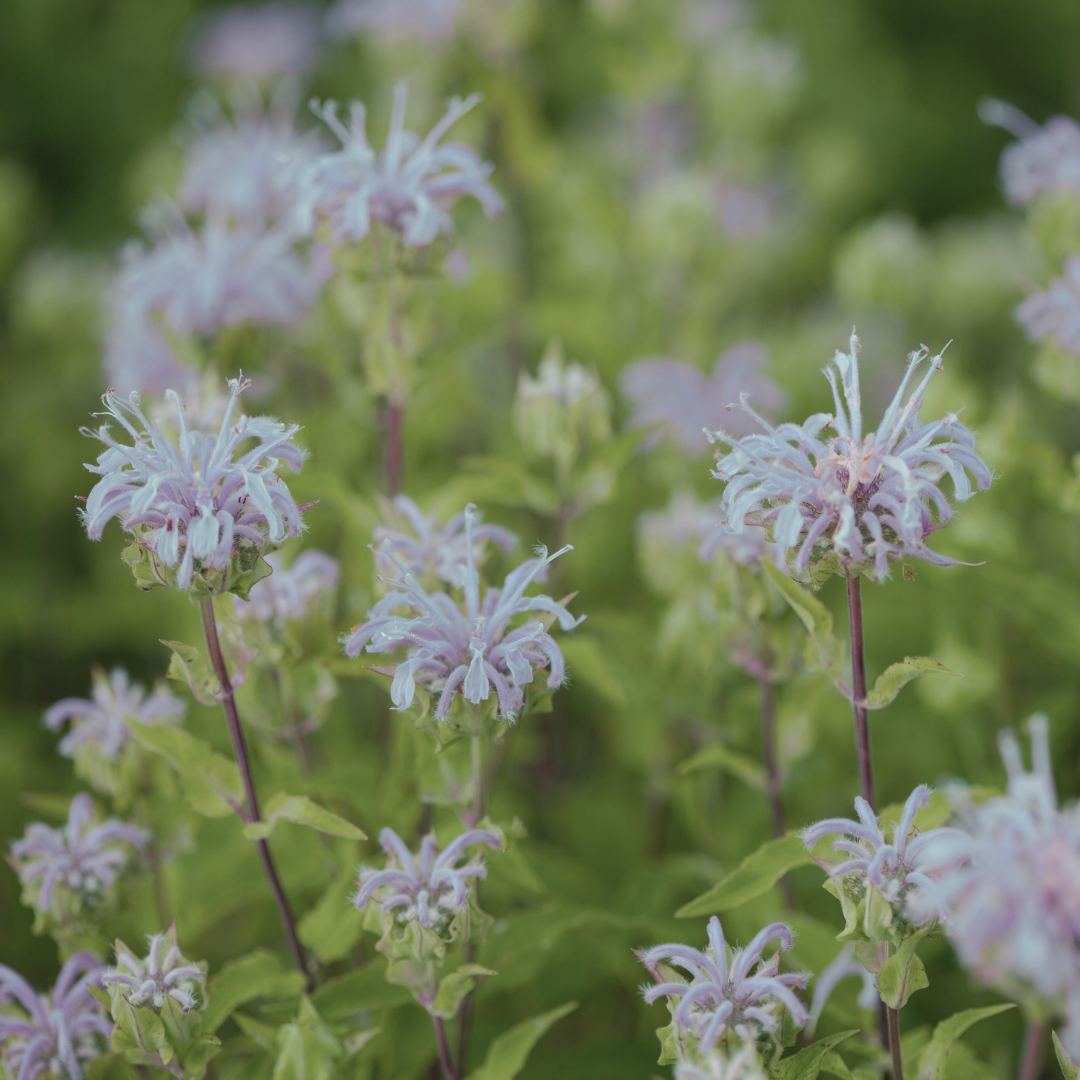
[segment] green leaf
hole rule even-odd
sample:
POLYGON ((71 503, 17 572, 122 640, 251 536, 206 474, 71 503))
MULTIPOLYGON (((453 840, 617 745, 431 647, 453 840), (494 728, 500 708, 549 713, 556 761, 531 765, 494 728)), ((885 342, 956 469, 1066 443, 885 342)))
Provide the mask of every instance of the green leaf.
POLYGON ((333 1080, 336 1062, 345 1054, 344 1046, 324 1023, 308 999, 301 999, 300 1010, 297 1021, 283 1026, 278 1033, 280 1048, 273 1074, 273 1080, 333 1080))
POLYGON ((206 653, 200 648, 175 641, 161 639, 162 643, 172 650, 172 656, 167 674, 169 678, 187 685, 198 703, 207 706, 213 706, 219 702, 222 691, 221 683, 211 667, 206 653))
POLYGON ((917 1061, 917 1080, 943 1080, 948 1056, 953 1044, 972 1026, 981 1020, 998 1014, 1015 1007, 1012 1003, 988 1007, 968 1009, 953 1015, 937 1025, 930 1041, 919 1054, 917 1061))
POLYGON ((761 765, 749 757, 720 744, 714 744, 706 747, 682 763, 677 768, 677 772, 684 775, 707 767, 716 767, 733 775, 755 790, 763 791, 765 787, 765 772, 761 765))
POLYGON ((497 972, 478 964, 464 964, 456 970, 440 980, 439 987, 432 1008, 434 1014, 445 1019, 452 1019, 456 1014, 464 997, 474 988, 479 978, 496 975, 497 972))
POLYGON ((628 700, 623 686, 613 671, 596 637, 576 631, 559 637, 559 644, 574 679, 585 685, 615 706, 625 706, 628 700))
POLYGON ((824 1057, 821 1067, 821 1071, 838 1077, 842 1080, 854 1080, 853 1074, 838 1053, 834 1052, 830 1052, 824 1057))
POLYGON ((880 996, 890 1008, 899 1009, 906 1004, 912 993, 927 987, 929 983, 923 963, 915 951, 923 935, 917 934, 905 939, 882 966, 878 975, 878 983, 880 996))
POLYGON ((826 1058, 830 1056, 837 1045, 856 1034, 856 1029, 825 1037, 789 1058, 780 1062, 776 1067, 776 1071, 781 1080, 816 1080, 825 1062, 826 1058))
POLYGON ((209 817, 224 817, 234 812, 243 802, 242 787, 239 772, 234 762, 217 753, 209 744, 192 736, 182 729, 171 726, 156 726, 141 724, 128 716, 128 725, 139 741, 145 748, 166 758, 178 772, 184 793, 192 807, 199 813, 209 817))
POLYGON ((768 892, 785 873, 796 867, 808 864, 812 859, 800 836, 793 832, 784 836, 767 842, 749 856, 730 874, 710 890, 682 907, 676 913, 676 918, 687 918, 710 914, 737 907, 768 892))
POLYGON ((363 915, 351 902, 356 890, 355 884, 348 876, 342 875, 333 880, 315 906, 305 913, 297 927, 300 940, 315 952, 321 961, 328 963, 344 958, 360 939, 362 934, 363 915))
POLYGON ((255 840, 266 839, 281 820, 311 828, 321 832, 354 840, 365 840, 367 835, 359 828, 315 803, 306 796, 291 796, 285 793, 277 793, 265 804, 262 821, 251 823, 245 826, 243 832, 248 839, 255 840))
POLYGON ((107 1053, 99 1056, 92 1061, 87 1072, 87 1080, 137 1080, 137 1075, 123 1056, 113 1053, 107 1053))
POLYGON ((359 1011, 380 1008, 391 1008, 413 999, 407 988, 386 981, 387 963, 379 957, 358 970, 329 981, 316 991, 311 1000, 321 1016, 330 1022, 337 1022, 359 1011))
POLYGON ((483 1065, 471 1074, 468 1080, 512 1080, 519 1074, 535 1044, 552 1025, 578 1007, 578 1002, 569 1002, 563 1005, 518 1024, 493 1040, 489 1046, 483 1065))
POLYGON ((834 680, 841 675, 845 661, 845 647, 843 642, 833 634, 833 614, 815 597, 799 584, 766 562, 762 562, 762 568, 806 628, 809 637, 802 656, 809 671, 827 671, 834 680))
POLYGON ((202 1031, 214 1033, 236 1008, 256 998, 263 997, 280 999, 299 996, 305 985, 305 976, 297 971, 283 972, 280 959, 269 950, 259 949, 227 964, 207 982, 208 1005, 203 1018, 202 1031))
POLYGON ((961 673, 951 670, 929 657, 906 657, 904 661, 892 664, 876 681, 874 688, 868 692, 865 707, 869 709, 880 709, 890 704, 905 685, 920 675, 935 673, 962 677, 961 673))
POLYGON ((233 1018, 236 1023, 243 1033, 269 1054, 276 1058, 279 1049, 277 1039, 278 1028, 255 1020, 237 1012, 233 1018))
POLYGON ((1063 1046, 1055 1030, 1052 1034, 1052 1039, 1057 1059, 1065 1080, 1078 1080, 1080 1076, 1080 1066, 1074 1062, 1063 1046))

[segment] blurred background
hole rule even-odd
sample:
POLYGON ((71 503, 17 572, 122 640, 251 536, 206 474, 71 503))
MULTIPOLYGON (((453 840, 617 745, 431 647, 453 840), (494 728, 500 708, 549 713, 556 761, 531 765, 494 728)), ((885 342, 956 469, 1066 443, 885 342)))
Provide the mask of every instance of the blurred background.
MULTIPOLYGON (((1008 206, 997 163, 1011 136, 978 120, 980 99, 1002 98, 1041 123, 1056 113, 1080 115, 1080 7, 1072 0, 760 0, 463 0, 447 34, 351 26, 345 4, 311 9, 323 33, 294 89, 298 127, 317 126, 302 104, 310 96, 365 100, 380 144, 395 80, 410 78, 410 126, 426 132, 451 94, 484 93, 458 133, 490 160, 508 211, 492 222, 464 203, 455 220, 467 271, 432 286, 424 377, 407 419, 406 491, 457 506, 470 496, 528 540, 550 539, 550 522, 522 507, 492 505, 492 485, 467 460, 511 447, 510 407, 519 374, 533 370, 551 339, 600 376, 620 427, 628 414, 618 373, 640 356, 673 356, 704 369, 737 341, 760 342, 791 419, 831 407, 821 368, 859 325, 868 415, 876 418, 898 384, 908 350, 951 344, 923 415, 961 409, 997 479, 934 545, 979 567, 916 567, 916 578, 864 589, 871 677, 905 654, 931 654, 966 678, 919 681, 873 721, 882 802, 902 800, 918 781, 1002 784, 995 733, 1039 709, 1049 714, 1060 795, 1072 799, 1080 788, 1077 452, 1080 448, 1080 368, 1071 353, 1029 342, 1013 315, 1019 302, 1059 273, 1076 221, 1008 206)), ((176 192, 189 140, 208 96, 229 97, 198 51, 216 6, 181 0, 3 0, 0 24, 0 839, 17 837, 35 813, 24 793, 71 792, 77 785, 40 718, 54 699, 87 694, 91 664, 122 665, 147 684, 163 676, 168 656, 158 640, 196 634, 195 612, 178 593, 139 594, 118 555, 118 531, 91 545, 74 513, 96 451, 78 433, 103 391, 104 294, 147 204, 176 192)), ((718 499, 708 460, 668 445, 629 461, 609 494, 574 522, 560 584, 589 615, 590 647, 567 652, 574 680, 551 715, 516 733, 497 800, 528 823, 541 877, 563 897, 623 914, 623 923, 560 939, 524 989, 543 1008, 575 996, 586 1004, 532 1060, 524 1077, 650 1077, 661 1010, 640 1006, 631 945, 646 944, 637 916, 664 920, 769 835, 764 800, 728 776, 677 773, 676 765, 709 741, 757 754, 754 682, 684 645, 665 653, 657 639, 670 599, 635 539, 638 514, 665 506, 672 489, 718 499)), ((296 486, 304 499, 320 499, 310 539, 346 564, 336 624, 350 626, 370 604, 371 494, 382 485, 375 406, 360 393, 336 413, 328 354, 349 347, 326 310, 296 329, 237 333, 229 354, 265 377, 267 410, 304 422, 312 459, 296 486)), ((797 674, 779 701, 791 824, 849 811, 855 776, 849 707, 827 685, 797 674)), ((386 738, 386 695, 373 685, 346 683, 324 727, 327 751, 364 759, 355 784, 373 783, 386 738)), ((57 968, 53 943, 33 936, 14 873, 0 870, 0 958, 43 986, 57 968)), ((913 998, 904 1021, 913 1026, 994 997, 973 991, 941 943, 926 950, 932 989, 913 998)), ((972 1031, 973 1075, 1007 1074, 1021 1024, 1011 1016, 994 1031, 972 1031)), ((228 956, 251 897, 203 921, 193 955, 228 956)), ((801 905, 831 925, 838 916, 810 869, 793 875, 801 905)), ((744 939, 764 909, 730 915, 744 939)), ((701 927, 671 923, 671 931, 697 940, 701 927)), ((821 598, 839 606, 843 589, 832 581, 821 598)), ((194 723, 213 731, 213 713, 196 709, 194 723)))

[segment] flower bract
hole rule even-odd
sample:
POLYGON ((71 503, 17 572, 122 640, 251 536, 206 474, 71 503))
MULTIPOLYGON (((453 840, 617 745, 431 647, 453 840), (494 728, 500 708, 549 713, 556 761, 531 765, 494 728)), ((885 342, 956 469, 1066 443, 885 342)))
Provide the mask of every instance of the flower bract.
POLYGON ((116 942, 116 966, 105 971, 101 978, 102 985, 115 991, 133 1006, 145 1006, 160 1012, 167 998, 171 998, 185 1013, 205 1007, 205 965, 194 964, 182 956, 177 943, 175 922, 167 931, 148 936, 148 951, 145 958, 140 959, 121 941, 116 942))

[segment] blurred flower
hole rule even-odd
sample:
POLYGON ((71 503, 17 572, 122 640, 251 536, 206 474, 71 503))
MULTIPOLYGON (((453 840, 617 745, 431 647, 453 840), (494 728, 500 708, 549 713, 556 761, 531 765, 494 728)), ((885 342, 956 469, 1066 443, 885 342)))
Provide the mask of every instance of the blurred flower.
POLYGON ((704 536, 699 551, 700 558, 708 563, 720 550, 725 552, 741 566, 751 566, 768 560, 782 572, 786 573, 785 552, 780 545, 768 541, 766 531, 763 527, 751 525, 738 532, 724 523, 713 525, 704 536))
POLYGON ((0 964, 0 1004, 18 1006, 26 1016, 6 1012, 0 1016, 0 1041, 6 1074, 15 1080, 36 1080, 43 1072, 67 1080, 82 1080, 85 1066, 109 1050, 108 1041, 114 1024, 86 987, 99 984, 103 969, 97 957, 85 950, 72 955, 63 965, 50 994, 37 994, 21 975, 0 964))
MULTIPOLYGON (((465 508, 466 564, 464 578, 465 612, 445 593, 428 594, 412 574, 399 567, 403 576, 392 582, 395 588, 368 612, 368 621, 343 637, 347 656, 356 658, 365 646, 371 653, 389 653, 398 648, 412 648, 411 656, 397 666, 391 690, 392 701, 400 711, 411 706, 418 680, 441 692, 434 717, 445 721, 456 693, 475 705, 489 698, 494 685, 498 713, 504 721, 512 721, 525 700, 521 687, 532 682, 536 671, 549 666, 547 686, 553 689, 565 680, 563 653, 539 620, 511 629, 510 622, 515 615, 539 610, 556 619, 563 630, 573 630, 585 617, 575 619, 561 604, 547 596, 524 597, 524 591, 554 559, 573 548, 568 545, 551 556, 541 547, 536 558, 527 561, 508 574, 501 588, 488 588, 481 604, 479 578, 475 565, 472 525, 474 507, 465 508), (408 618, 393 613, 400 608, 412 609, 413 616, 408 618)), ((383 552, 393 561, 384 544, 383 552)))
POLYGON ((700 1064, 683 1063, 676 1065, 674 1072, 675 1080, 768 1080, 763 1071, 754 1044, 744 1044, 736 1052, 727 1056, 715 1050, 708 1054, 700 1064))
POLYGON ((189 159, 177 198, 186 211, 203 213, 216 222, 227 220, 258 229, 271 220, 292 219, 300 197, 300 179, 307 162, 325 149, 317 133, 296 131, 292 118, 293 97, 279 93, 274 99, 269 110, 264 113, 260 105, 238 109, 230 121, 213 102, 204 108, 215 112, 200 122, 200 132, 188 147, 189 159))
POLYGON ((273 0, 260 6, 237 5, 216 10, 204 24, 195 39, 191 55, 194 65, 204 73, 222 76, 246 76, 258 78, 303 74, 314 62, 318 52, 321 29, 319 15, 315 8, 273 0))
POLYGON ((486 867, 481 860, 462 867, 456 865, 468 848, 478 844, 486 844, 495 851, 502 847, 502 837, 494 831, 482 829, 471 830, 457 837, 441 853, 433 833, 423 837, 418 855, 414 857, 397 833, 386 827, 380 832, 380 844, 388 856, 386 870, 361 869, 355 907, 361 910, 381 889, 379 907, 384 913, 402 909, 396 917, 401 922, 416 920, 424 927, 444 930, 451 917, 467 905, 469 894, 465 878, 486 878, 486 867))
POLYGON ((101 668, 94 668, 91 699, 65 698, 52 705, 45 714, 44 722, 51 731, 59 731, 65 720, 72 720, 72 727, 59 743, 58 751, 64 756, 71 757, 78 746, 88 742, 98 742, 101 755, 107 761, 115 760, 129 741, 131 733, 127 723, 128 716, 143 724, 160 724, 183 718, 187 706, 165 688, 158 688, 148 697, 142 685, 130 683, 126 670, 116 667, 108 676, 101 668))
POLYGON ((611 434, 610 401, 597 375, 578 363, 565 363, 561 345, 554 340, 548 345, 534 378, 524 372, 520 375, 514 405, 515 425, 523 446, 532 454, 553 459, 561 471, 567 471, 581 454, 605 441, 611 434))
MULTIPOLYGON (((375 564, 379 574, 392 575, 396 568, 420 578, 433 574, 440 580, 456 587, 464 587, 467 571, 465 512, 455 514, 440 528, 435 515, 426 515, 414 501, 407 496, 399 495, 393 499, 392 507, 403 521, 379 525, 373 532, 375 564), (393 526, 406 523, 415 535, 393 526)), ((508 554, 517 543, 517 537, 502 526, 481 523, 476 514, 472 524, 473 559, 482 557, 483 545, 489 541, 496 543, 508 554)))
POLYGON ((652 448, 668 430, 689 452, 701 452, 709 444, 704 430, 713 428, 726 416, 731 433, 737 435, 749 434, 753 429, 752 420, 730 411, 744 392, 759 400, 766 412, 782 409, 784 402, 783 392, 760 371, 768 359, 764 349, 752 342, 742 342, 731 347, 718 357, 711 378, 696 368, 677 360, 654 358, 637 360, 625 368, 620 379, 621 390, 634 404, 635 410, 628 422, 628 428, 663 426, 648 435, 643 445, 652 448))
POLYGON ((1066 262, 1063 275, 1053 281, 1047 290, 1030 296, 1017 308, 1017 318, 1032 339, 1038 339, 1054 334, 1062 348, 1080 354, 1080 257, 1072 256, 1066 262))
POLYGON ((761 233, 768 227, 777 198, 776 192, 766 189, 741 187, 723 182, 718 185, 717 192, 718 215, 721 226, 728 235, 734 237, 750 236, 761 233))
POLYGON ((340 565, 333 557, 315 549, 306 549, 297 556, 289 568, 282 567, 280 555, 276 552, 266 556, 266 561, 273 569, 273 573, 257 582, 250 591, 250 602, 234 598, 238 616, 266 621, 274 618, 282 620, 303 618, 310 602, 320 594, 333 594, 340 574, 340 565))
POLYGON ((1015 735, 1003 732, 998 741, 1008 774, 1008 795, 963 808, 960 830, 950 830, 935 853, 939 859, 952 859, 956 868, 940 877, 928 892, 924 906, 947 910, 946 929, 961 961, 981 982, 989 984, 1038 1012, 1064 1016, 1068 1022, 1060 1037, 1073 1060, 1080 1059, 1080 809, 1059 810, 1054 786, 1046 717, 1036 716, 1029 721, 1033 771, 1026 773, 1015 735))
POLYGON ((846 409, 832 368, 825 371, 833 390, 836 414, 815 414, 802 425, 787 423, 774 428, 751 408, 744 394, 740 409, 758 421, 765 433, 737 438, 720 430, 711 437, 732 447, 729 453, 720 453, 713 476, 726 482, 722 504, 730 528, 739 532, 748 524, 767 525, 779 546, 798 550, 793 563, 800 572, 834 552, 846 573, 853 564, 880 581, 888 575, 888 558, 914 557, 941 566, 959 565, 959 561, 932 551, 924 541, 952 518, 952 506, 937 484, 946 473, 952 478, 955 497, 962 502, 974 495, 967 470, 983 491, 990 486, 991 472, 974 449, 974 435, 952 414, 926 425, 918 415, 929 379, 942 365, 941 355, 932 357, 926 375, 904 404, 903 397, 915 370, 929 354, 924 347, 911 354, 908 369, 876 432, 863 436, 856 335, 852 333, 848 355, 837 351, 833 359, 840 376, 846 409), (831 427, 837 433, 826 441, 818 437, 831 427))
POLYGON ((779 1025, 778 1006, 786 1007, 798 1027, 807 1021, 806 1009, 790 988, 804 985, 809 976, 801 973, 779 974, 779 950, 767 961, 761 959, 765 945, 778 939, 782 950, 792 948, 791 928, 782 923, 773 923, 761 930, 744 949, 734 951, 729 958, 720 921, 713 915, 707 929, 709 945, 704 952, 679 944, 660 945, 636 954, 658 983, 643 990, 647 1004, 665 996, 679 1001, 672 1014, 675 1025, 699 1037, 699 1051, 706 1054, 726 1032, 733 1031, 742 1041, 753 1042, 760 1032, 774 1032, 779 1025), (681 968, 690 975, 688 983, 669 965, 681 968))
POLYGON ((338 0, 326 15, 326 30, 329 35, 338 37, 360 32, 369 32, 395 37, 414 35, 422 39, 436 40, 449 37, 453 32, 458 13, 459 0, 338 0))
POLYGON ((872 887, 892 909, 894 920, 919 924, 935 917, 921 903, 912 903, 921 889, 933 887, 932 875, 950 864, 951 860, 942 861, 942 844, 955 830, 935 829, 920 835, 914 827, 916 812, 929 804, 930 787, 920 784, 908 797, 899 823, 893 825, 891 842, 886 842, 878 817, 864 799, 856 797, 854 805, 860 821, 839 818, 822 820, 804 829, 803 840, 809 851, 825 836, 838 834, 842 837, 832 843, 835 851, 845 853, 850 857, 836 864, 817 860, 837 887, 838 892, 856 903, 864 899, 868 888, 872 887))
POLYGON ((35 905, 42 913, 53 910, 54 889, 59 885, 82 898, 93 901, 115 882, 118 873, 128 862, 128 854, 123 844, 131 844, 141 849, 149 839, 149 834, 135 826, 111 819, 99 825, 92 825, 94 806, 89 796, 81 793, 73 797, 66 826, 56 830, 40 822, 28 825, 24 839, 12 842, 11 847, 14 865, 24 886, 41 882, 35 905))
POLYGON ((225 570, 240 546, 264 548, 302 532, 301 511, 277 471, 284 463, 297 473, 305 455, 292 441, 300 425, 286 425, 268 417, 233 417, 237 398, 250 382, 241 378, 229 380, 231 399, 217 437, 186 427, 179 395, 168 392, 178 411, 180 434, 176 444, 165 437, 159 425, 146 419, 133 392, 126 402, 112 390, 102 397, 108 411, 134 439, 131 446, 115 441, 106 423, 96 431, 83 428, 83 433, 104 442, 107 448, 88 469, 101 477, 90 493, 81 515, 90 539, 100 539, 107 521, 118 516, 126 532, 138 533, 140 543, 166 567, 179 566, 175 587, 187 590, 197 569, 225 570), (233 460, 240 446, 251 438, 258 444, 233 460), (127 416, 140 424, 141 432, 127 416))
POLYGON ((1080 196, 1080 124, 1066 115, 1052 117, 1041 127, 1015 107, 991 98, 979 102, 979 113, 984 122, 1005 128, 1020 140, 1003 150, 1000 166, 1001 179, 1007 198, 1015 205, 1023 204, 1042 191, 1070 191, 1080 196))
POLYGON ((178 947, 175 921, 167 931, 148 936, 148 955, 142 960, 136 957, 122 941, 115 942, 117 967, 108 968, 101 976, 101 984, 107 988, 116 988, 118 994, 133 1006, 145 1006, 159 1012, 167 997, 171 998, 186 1012, 206 1006, 205 965, 195 964, 183 957, 178 947))
POLYGON ((811 1037, 827 1002, 838 984, 846 978, 857 977, 863 982, 857 1000, 859 1007, 865 1009, 876 1009, 879 1001, 875 975, 855 959, 855 942, 848 942, 842 948, 834 960, 829 963, 817 977, 806 1029, 807 1037, 811 1037))
POLYGON ((161 391, 161 380, 170 378, 180 367, 154 318, 159 318, 173 331, 182 335, 209 335, 222 327, 247 322, 281 324, 294 324, 304 317, 332 270, 327 251, 318 246, 305 257, 294 249, 295 236, 289 228, 229 227, 221 220, 209 219, 199 232, 194 232, 175 208, 167 211, 164 231, 149 251, 133 241, 124 250, 122 265, 109 291, 110 325, 106 343, 105 368, 110 382, 126 390, 161 391))
POLYGON ((376 155, 365 135, 365 108, 359 101, 351 104, 348 128, 337 116, 337 102, 313 103, 312 108, 341 140, 342 150, 317 157, 305 172, 302 213, 310 230, 319 218, 326 221, 335 242, 362 240, 369 233, 372 216, 400 232, 405 245, 420 246, 430 244, 442 232, 450 231, 452 225, 447 209, 461 196, 470 195, 477 199, 489 218, 501 212, 503 201, 487 180, 494 166, 483 162, 472 148, 460 143, 438 144, 445 132, 481 99, 476 93, 463 101, 454 97, 446 114, 423 140, 404 128, 408 83, 401 81, 395 86, 390 128, 384 150, 376 155))

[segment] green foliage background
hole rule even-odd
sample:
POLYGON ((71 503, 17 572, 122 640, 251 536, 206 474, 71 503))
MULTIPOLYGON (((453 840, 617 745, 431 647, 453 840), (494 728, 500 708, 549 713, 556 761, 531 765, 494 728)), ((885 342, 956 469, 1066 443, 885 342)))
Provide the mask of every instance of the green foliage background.
MULTIPOLYGON (((1049 713, 1060 795, 1078 792, 1078 539, 1071 458, 1080 447, 1078 415, 1061 378, 1035 378, 1032 349, 1011 318, 1017 301, 1047 276, 1048 261, 996 190, 996 159, 1006 137, 977 122, 976 100, 991 93, 1037 117, 1080 110, 1080 8, 1068 0, 766 0, 754 14, 752 37, 794 56, 790 74, 770 86, 754 63, 738 78, 677 36, 671 0, 522 0, 509 20, 510 57, 468 34, 434 55, 354 41, 329 51, 310 88, 320 96, 366 99, 379 126, 396 76, 413 73, 415 125, 425 131, 446 94, 482 90, 486 101, 462 128, 491 160, 509 211, 493 223, 463 205, 457 226, 475 273, 468 285, 431 285, 422 381, 407 420, 406 491, 453 508, 490 491, 461 465, 471 454, 516 454, 509 413, 518 372, 533 368, 550 337, 599 374, 614 396, 619 369, 638 356, 667 353, 706 367, 728 345, 748 335, 766 342, 792 418, 829 407, 821 368, 858 322, 868 383, 887 401, 908 349, 953 340, 924 415, 961 407, 998 479, 935 544, 979 568, 929 569, 865 590, 870 678, 904 655, 933 655, 966 679, 916 682, 872 722, 882 804, 953 776, 1000 785, 995 733, 1038 709, 1049 713), (738 182, 778 184, 777 222, 762 240, 734 241, 706 221, 696 196, 648 202, 628 140, 633 112, 654 101, 684 102, 691 118, 683 171, 724 170, 738 182)), ((99 292, 148 195, 175 183, 180 155, 170 137, 195 86, 185 66, 185 28, 202 6, 177 0, 8 0, 0 6, 0 678, 0 836, 15 838, 35 815, 21 793, 74 791, 75 782, 39 717, 56 698, 87 693, 90 664, 123 664, 145 683, 163 675, 168 656, 158 639, 198 640, 196 613, 178 593, 139 594, 119 557, 119 530, 90 545, 74 515, 91 447, 77 433, 101 391, 99 292)), ((629 948, 679 936, 700 944, 702 921, 674 922, 673 910, 721 878, 769 835, 761 795, 713 771, 680 776, 675 767, 703 744, 719 741, 757 757, 756 691, 747 676, 659 658, 655 640, 665 604, 639 576, 633 521, 679 486, 718 496, 705 459, 686 460, 670 449, 629 461, 610 500, 573 523, 559 584, 590 619, 567 652, 572 679, 553 709, 516 729, 494 796, 494 817, 521 816, 531 835, 522 847, 543 892, 492 883, 494 914, 515 918, 520 950, 479 998, 477 1046, 524 1017, 577 998, 582 1006, 539 1045, 524 1078, 651 1077, 662 1008, 645 1009, 636 991, 644 976, 629 948)), ((335 625, 349 627, 371 603, 369 540, 381 476, 375 408, 357 393, 339 410, 325 332, 280 339, 238 335, 235 356, 279 379, 270 410, 304 422, 312 458, 293 490, 321 504, 309 514, 311 543, 337 554, 346 569, 335 625)), ((414 825, 418 814, 395 717, 376 682, 348 681, 320 735, 324 763, 315 785, 373 837, 382 824, 414 825)), ((171 876, 187 954, 220 963, 276 936, 275 916, 250 850, 230 822, 208 821, 171 876)), ((801 674, 783 691, 781 718, 804 717, 810 749, 793 764, 784 797, 793 826, 850 809, 856 774, 848 705, 825 684, 801 674)), ((57 968, 52 942, 31 936, 13 872, 0 872, 0 959, 44 986, 57 968)), ((997 998, 972 989, 942 942, 925 951, 931 985, 903 1013, 910 1028, 997 998)), ((813 867, 793 873, 805 923, 799 959, 819 971, 840 918, 813 867)), ((273 840, 297 906, 311 906, 327 886, 322 855, 283 828, 273 840)), ((1017 1016, 972 1030, 969 1042, 995 1076, 1010 1072, 1021 1032, 1017 1016)), ((744 940, 780 905, 776 896, 725 915, 730 938, 744 940)), ((486 513, 532 539, 550 540, 549 522, 486 502, 486 513)), ((228 746, 216 711, 194 708, 190 726, 222 749, 228 746)), ((415 1019, 404 1009, 390 1034, 407 1047, 415 1019)), ((257 763, 265 775, 289 769, 267 748, 257 763)), ((828 1031, 854 1009, 850 983, 828 1031)), ((840 614, 841 586, 833 580, 821 595, 840 614)), ((406 1053, 396 1076, 418 1075, 406 1053)))

